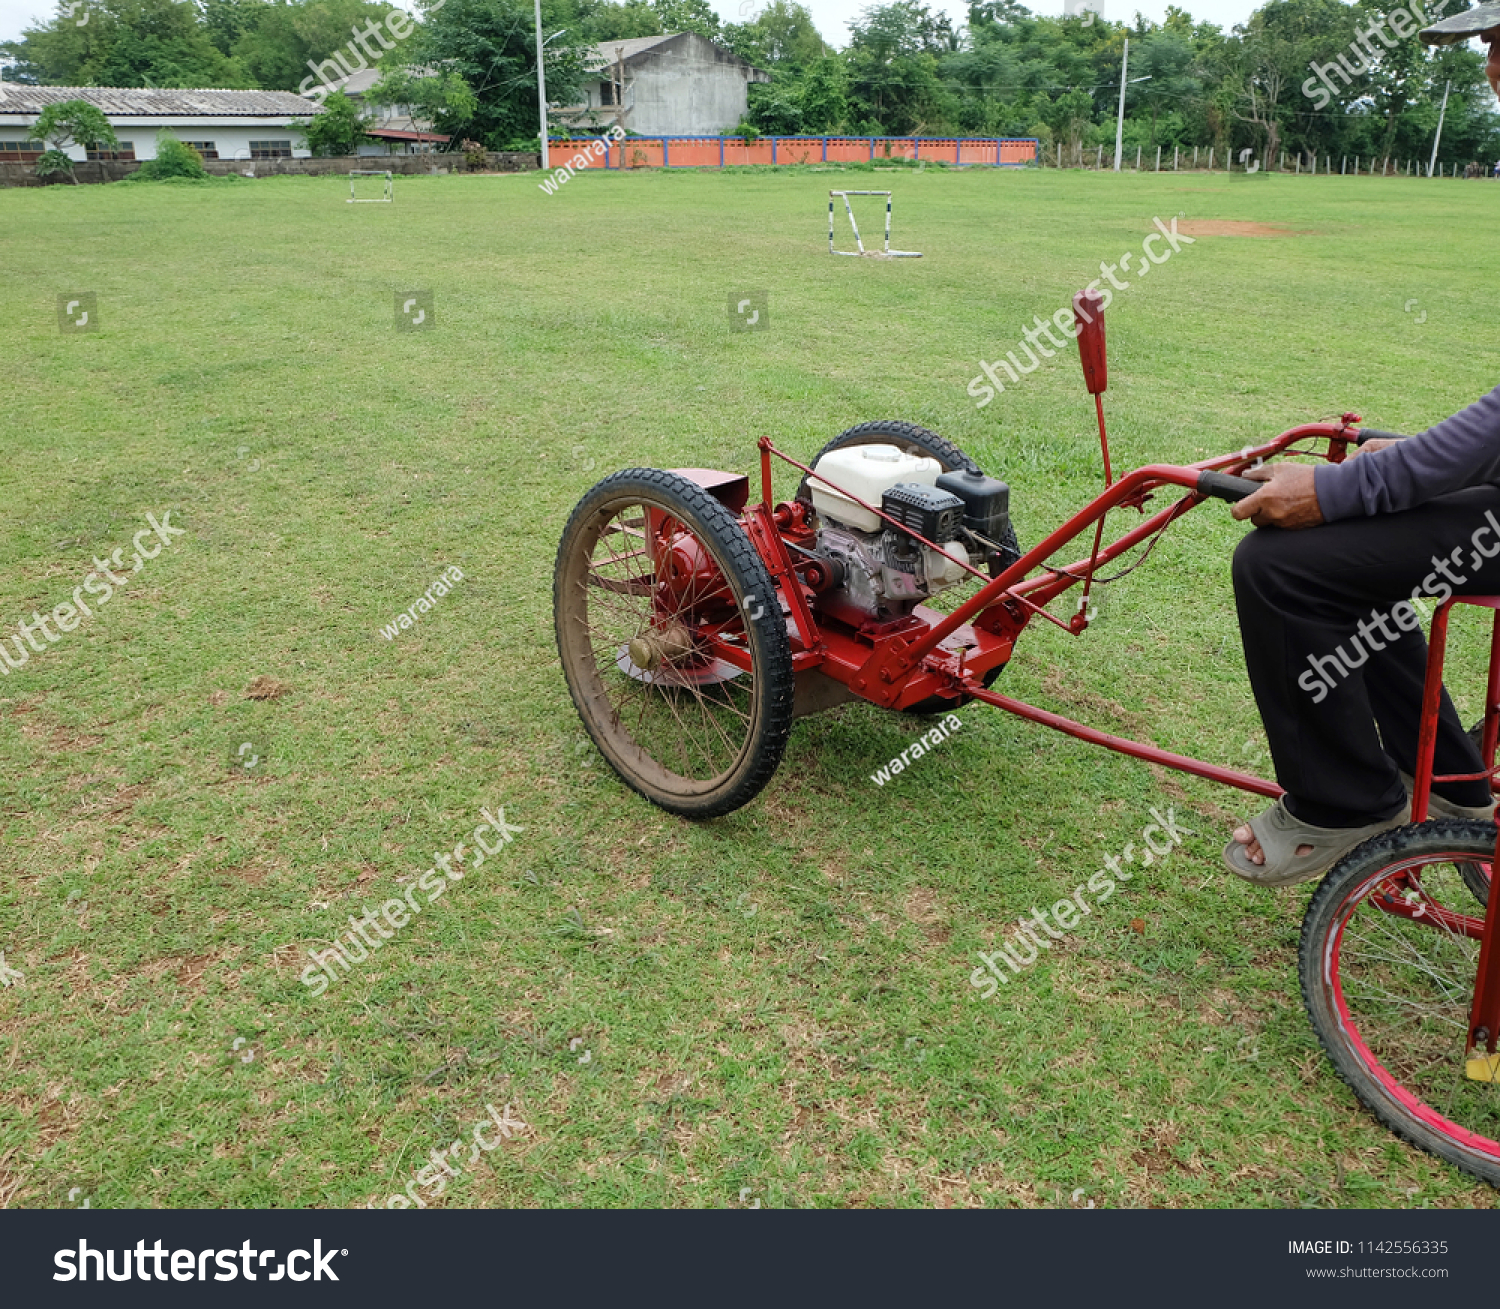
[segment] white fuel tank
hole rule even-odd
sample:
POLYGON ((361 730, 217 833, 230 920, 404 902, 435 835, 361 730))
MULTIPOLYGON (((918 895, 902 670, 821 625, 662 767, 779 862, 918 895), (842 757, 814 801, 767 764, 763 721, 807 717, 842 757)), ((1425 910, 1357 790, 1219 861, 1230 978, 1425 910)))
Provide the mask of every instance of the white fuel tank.
MULTIPOLYGON (((898 483, 914 483, 934 487, 942 468, 938 461, 929 457, 908 455, 894 445, 876 444, 843 447, 825 454, 814 466, 815 471, 871 505, 879 506, 884 492, 898 483)), ((859 530, 877 532, 884 526, 883 521, 849 498, 813 479, 810 484, 813 507, 819 514, 859 530)))

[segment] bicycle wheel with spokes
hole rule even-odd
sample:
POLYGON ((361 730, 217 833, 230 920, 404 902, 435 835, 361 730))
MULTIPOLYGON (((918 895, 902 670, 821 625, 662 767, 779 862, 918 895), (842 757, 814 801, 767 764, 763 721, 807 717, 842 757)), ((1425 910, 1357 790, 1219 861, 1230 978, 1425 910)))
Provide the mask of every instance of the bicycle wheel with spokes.
POLYGON ((554 578, 555 632, 567 685, 585 728, 610 765, 629 786, 670 812, 697 818, 720 816, 749 802, 771 778, 782 756, 792 723, 793 672, 787 627, 770 574, 746 533, 725 506, 687 478, 673 472, 636 468, 613 474, 593 487, 577 505, 561 536, 554 578))
POLYGON ((1466 1046, 1484 913, 1461 870, 1493 859, 1497 831, 1492 823, 1447 820, 1400 827, 1365 842, 1337 865, 1313 895, 1303 925, 1298 963, 1304 1002, 1320 1041, 1341 1077, 1384 1124, 1406 1140, 1495 1185, 1500 1185, 1500 1082, 1470 1080, 1466 1075, 1466 1046))

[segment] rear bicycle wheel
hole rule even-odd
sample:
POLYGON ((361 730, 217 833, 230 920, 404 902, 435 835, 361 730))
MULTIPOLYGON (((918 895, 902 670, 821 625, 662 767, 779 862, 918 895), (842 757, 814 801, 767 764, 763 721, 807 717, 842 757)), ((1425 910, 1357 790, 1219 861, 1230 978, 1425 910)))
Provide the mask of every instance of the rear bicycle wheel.
POLYGON ((1337 1072, 1375 1116, 1397 1135, 1493 1185, 1500 1186, 1500 1084, 1466 1078, 1466 1045, 1483 919, 1474 915, 1474 894, 1461 869, 1493 859, 1497 831, 1492 823, 1448 820, 1398 828, 1365 842, 1337 865, 1312 898, 1304 918, 1299 953, 1299 972, 1304 1003, 1319 1040, 1337 1072))
POLYGON ((694 483, 674 472, 637 468, 613 474, 592 488, 577 505, 561 535, 554 577, 554 629, 568 690, 590 737, 625 784, 670 812, 697 819, 720 816, 744 805, 764 787, 779 765, 791 728, 794 684, 789 637, 774 584, 753 544, 728 509, 694 483))

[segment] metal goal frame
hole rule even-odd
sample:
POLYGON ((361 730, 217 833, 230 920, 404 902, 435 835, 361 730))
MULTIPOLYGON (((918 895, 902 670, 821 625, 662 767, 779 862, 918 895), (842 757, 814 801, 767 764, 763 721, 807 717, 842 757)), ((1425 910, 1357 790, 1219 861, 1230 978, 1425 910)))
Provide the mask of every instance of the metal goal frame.
POLYGON ((393 173, 388 170, 352 170, 349 174, 351 195, 346 203, 393 203, 393 173), (355 181, 356 177, 381 177, 385 179, 383 196, 379 197, 357 197, 355 190, 355 181))
POLYGON ((890 233, 892 217, 892 193, 888 191, 862 190, 830 190, 829 195, 828 219, 829 223, 829 254, 853 257, 880 258, 921 258, 921 252, 891 250, 890 245, 890 233), (886 200, 884 241, 882 251, 867 251, 864 246, 850 202, 849 196, 884 196, 886 200), (843 251, 835 249, 835 198, 842 198, 857 247, 857 251, 843 251))

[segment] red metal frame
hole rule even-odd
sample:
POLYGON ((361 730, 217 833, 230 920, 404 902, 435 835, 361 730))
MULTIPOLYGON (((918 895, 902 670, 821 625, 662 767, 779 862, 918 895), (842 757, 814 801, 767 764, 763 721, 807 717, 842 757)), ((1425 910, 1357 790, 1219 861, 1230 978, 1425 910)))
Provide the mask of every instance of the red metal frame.
MULTIPOLYGON (((1433 620, 1425 679, 1411 819, 1419 823, 1426 818, 1432 783, 1490 778, 1493 786, 1497 727, 1500 722, 1500 597, 1453 597, 1438 606, 1433 620), (1438 713, 1441 698, 1449 618, 1454 603, 1472 604, 1493 609, 1491 652, 1486 691, 1482 754, 1487 770, 1477 774, 1433 776, 1438 713)), ((1473 1000, 1471 1006, 1467 1049, 1495 1054, 1500 1034, 1500 953, 1496 949, 1497 924, 1500 920, 1500 897, 1493 892, 1493 870, 1500 862, 1500 838, 1491 869, 1492 885, 1482 926, 1477 919, 1452 914, 1425 902, 1415 907, 1400 893, 1414 884, 1410 878, 1391 879, 1381 905, 1387 911, 1431 920, 1442 930, 1456 931, 1481 942, 1473 1000)))
MULTIPOLYGON (((1282 793, 1276 783, 1107 733, 985 689, 984 676, 1008 662, 1021 631, 1037 615, 1076 635, 1089 626, 1084 606, 1065 622, 1046 609, 1056 597, 1082 582, 1086 601, 1098 570, 1159 533, 1205 498, 1196 489, 1199 474, 1207 470, 1235 473, 1310 440, 1327 442, 1325 458, 1339 463, 1357 434, 1358 414, 1344 414, 1339 422, 1300 425, 1261 445, 1188 465, 1152 465, 1127 473, 998 576, 990 580, 963 560, 954 560, 985 584, 949 614, 918 606, 906 620, 857 627, 816 614, 815 588, 799 575, 817 564, 796 549, 811 542, 811 530, 796 505, 772 505, 774 458, 831 487, 836 485, 778 449, 768 437, 760 439, 762 499, 742 520, 777 583, 793 632, 794 669, 818 668, 860 697, 887 708, 903 709, 938 696, 957 703, 974 698, 1106 748, 1272 798, 1282 793), (1104 522, 1111 509, 1134 506, 1143 519, 1108 546, 1101 545, 1104 522), (1086 557, 1059 568, 1045 562, 1093 527, 1093 547, 1086 557), (1147 516, 1147 503, 1163 488, 1180 488, 1185 494, 1147 516)), ((834 488, 890 524, 894 521, 844 488, 834 488)), ((918 536, 921 543, 941 552, 941 547, 918 536)))
MULTIPOLYGON (((1077 636, 1089 627, 1085 603, 1065 622, 1046 609, 1052 600, 1082 582, 1085 602, 1098 570, 1160 533, 1207 497, 1196 490, 1203 471, 1236 473, 1279 454, 1319 454, 1298 444, 1326 440, 1322 458, 1341 463, 1357 434, 1358 415, 1350 413, 1337 422, 1300 425, 1257 447, 1187 465, 1149 465, 1110 482, 1093 501, 992 579, 778 449, 768 437, 760 439, 762 501, 744 508, 741 520, 771 574, 789 625, 795 671, 816 668, 871 703, 899 710, 930 699, 977 700, 1108 749, 1270 798, 1283 793, 1277 783, 1110 734, 989 689, 984 675, 1006 664, 1025 625, 1038 615, 1077 636), (947 615, 919 606, 905 619, 855 625, 817 611, 821 564, 808 548, 816 537, 807 508, 799 503, 773 504, 772 459, 780 459, 953 560, 985 584, 947 615), (1143 520, 1106 547, 1101 545, 1106 515, 1120 507, 1136 507, 1143 520), (1045 562, 1093 527, 1093 545, 1088 556, 1062 568, 1045 562), (1163 488, 1179 488, 1186 493, 1147 516, 1147 504, 1163 488)), ((1500 734, 1500 597, 1452 597, 1438 607, 1432 623, 1413 796, 1413 822, 1426 819, 1432 782, 1495 778, 1494 758, 1500 734), (1454 603, 1478 604, 1494 610, 1482 747, 1486 773, 1432 776, 1450 609, 1454 603)), ((1428 901, 1417 879, 1405 874, 1389 881, 1378 898, 1383 910, 1481 941, 1469 1035, 1469 1049, 1495 1053, 1500 1037, 1500 895, 1490 895, 1484 922, 1428 901)), ((739 665, 744 652, 726 646, 720 655, 739 665)))

